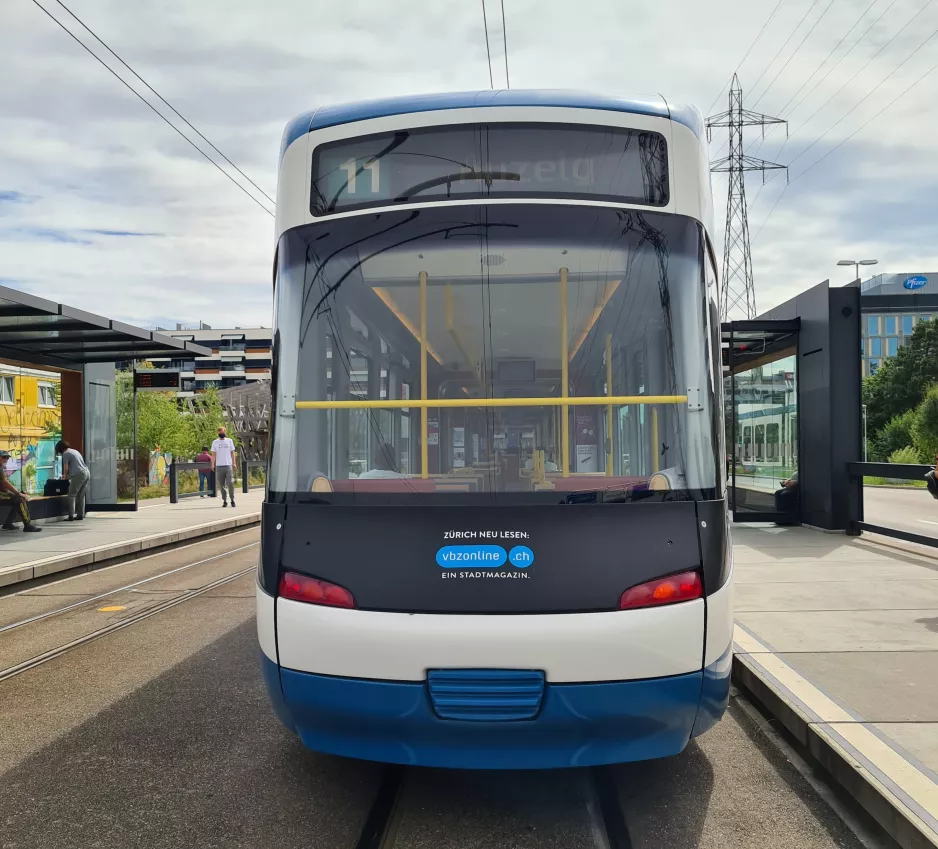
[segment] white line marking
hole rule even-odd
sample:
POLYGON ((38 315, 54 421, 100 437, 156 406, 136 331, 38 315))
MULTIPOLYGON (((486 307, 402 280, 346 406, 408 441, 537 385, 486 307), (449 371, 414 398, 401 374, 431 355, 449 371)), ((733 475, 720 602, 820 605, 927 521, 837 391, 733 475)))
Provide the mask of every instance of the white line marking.
MULTIPOLYGON (((828 729, 838 734, 879 770, 928 815, 934 819, 938 816, 938 785, 868 729, 859 721, 792 668, 757 639, 737 625, 734 634, 734 642, 738 653, 748 654, 810 711, 813 716, 805 717, 818 733, 828 738, 839 749, 844 748, 826 733, 828 729)), ((867 771, 869 779, 882 787, 884 792, 896 797, 867 771)), ((910 810, 908 811, 926 830, 935 832, 910 810)))

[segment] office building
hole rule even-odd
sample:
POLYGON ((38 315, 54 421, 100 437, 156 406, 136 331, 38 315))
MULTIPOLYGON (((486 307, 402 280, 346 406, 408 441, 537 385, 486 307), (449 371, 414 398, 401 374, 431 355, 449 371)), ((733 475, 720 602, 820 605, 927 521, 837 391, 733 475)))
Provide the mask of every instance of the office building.
POLYGON ((861 283, 861 352, 864 376, 874 374, 885 359, 895 355, 899 348, 908 340, 919 322, 929 320, 938 315, 938 273, 928 273, 879 274, 861 283))

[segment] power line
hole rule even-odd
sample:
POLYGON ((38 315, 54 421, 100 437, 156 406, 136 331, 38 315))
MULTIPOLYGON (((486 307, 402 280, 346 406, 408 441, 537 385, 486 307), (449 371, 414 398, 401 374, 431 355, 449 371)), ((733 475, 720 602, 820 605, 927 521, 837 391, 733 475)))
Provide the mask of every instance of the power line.
POLYGON ((275 200, 269 195, 249 177, 214 144, 130 66, 106 43, 60 0, 55 0, 61 7, 91 35, 135 77, 216 152, 270 202, 275 205, 275 200))
MULTIPOLYGON (((859 15, 850 29, 846 32, 813 72, 802 84, 798 89, 780 109, 780 113, 784 114, 787 108, 804 89, 813 78, 836 52, 874 5, 879 0, 872 0, 868 7, 859 15)), ((878 19, 845 53, 795 106, 793 110, 816 89, 857 45, 876 23, 878 19)), ((761 139, 753 153, 758 153, 768 137, 775 128, 771 127, 765 137, 761 139)), ((893 0, 886 11, 894 5, 899 0, 893 0)))
POLYGON ((790 165, 799 159, 812 148, 817 144, 829 133, 858 108, 869 97, 877 90, 891 77, 905 65, 915 55, 938 34, 937 28, 896 67, 835 123, 790 161, 790 165))
MULTIPOLYGON (((758 84, 784 50, 813 9, 820 0, 813 0, 811 5, 793 29, 781 47, 762 72, 750 89, 754 91, 758 84)), ((716 155, 719 155, 725 145, 722 144, 716 155)))
POLYGON ((489 37, 485 4, 485 0, 481 0, 485 37, 488 66, 490 81, 490 88, 494 89, 494 84, 491 58, 489 37))
POLYGON ((772 80, 753 105, 755 107, 765 96, 788 66, 794 57, 800 50, 808 38, 822 20, 833 4, 836 0, 829 0, 827 5, 806 33, 793 52, 785 62, 772 80))
MULTIPOLYGON (((820 107, 800 125, 795 132, 784 142, 775 155, 779 156, 793 136, 799 132, 829 103, 839 94, 889 46, 934 0, 928 0, 897 33, 896 33, 859 69, 820 107)), ((858 107, 893 74, 903 66, 926 43, 935 35, 933 34, 921 45, 871 90, 850 110, 839 120, 793 159, 789 164, 797 160, 858 107)), ((860 40, 865 36, 885 13, 864 33, 860 40)), ((753 206, 764 188, 764 185, 753 200, 753 206)), ((886 10, 896 4, 895 0, 886 10)), ((774 175, 767 182, 774 180, 774 175)))
POLYGON ((794 36, 795 34, 807 18, 810 13, 820 0, 813 0, 808 9, 799 21, 779 50, 753 84, 750 89, 754 91, 759 83, 794 36))
MULTIPOLYGON (((763 221, 758 232, 754 238, 753 242, 758 238, 788 187, 845 144, 882 114, 893 106, 910 91, 938 69, 938 63, 936 63, 907 87, 902 92, 830 150, 790 180, 779 195, 769 213, 763 221)), ((932 35, 926 41, 931 40, 932 35)))
POLYGON ((507 34, 504 6, 504 0, 501 0, 501 9, 503 28, 504 57, 506 76, 506 87, 510 90, 510 82, 508 65, 507 34))
POLYGON ((31 0, 35 5, 89 54, 107 70, 142 102, 224 175, 256 204, 269 215, 275 215, 255 197, 239 182, 187 136, 183 132, 136 90, 87 45, 72 32, 68 28, 37 0, 31 0))
MULTIPOLYGON (((750 44, 746 52, 734 70, 733 75, 736 75, 750 54, 755 45, 763 34, 784 0, 778 0, 778 2, 766 20, 759 32, 750 44)), ((721 96, 725 93, 727 89, 731 84, 732 76, 721 90, 704 114, 710 114, 721 96)))

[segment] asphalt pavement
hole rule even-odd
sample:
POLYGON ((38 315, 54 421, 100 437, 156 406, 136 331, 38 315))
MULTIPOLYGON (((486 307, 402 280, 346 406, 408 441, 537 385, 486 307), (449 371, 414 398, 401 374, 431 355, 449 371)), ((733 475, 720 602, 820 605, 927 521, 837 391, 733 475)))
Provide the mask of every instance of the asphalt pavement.
POLYGON ((901 487, 883 487, 863 486, 864 510, 864 522, 895 528, 926 536, 938 537, 938 501, 931 496, 925 488, 901 487))
MULTIPOLYGON (((253 611, 253 574, 248 574, 74 649, 0 683, 0 848, 13 849, 88 847, 330 847, 355 847, 384 773, 379 765, 308 753, 274 718, 260 680, 253 611)), ((609 772, 634 847, 785 847, 860 847, 860 842, 763 731, 764 722, 735 700, 723 722, 674 759, 618 766, 609 772)), ((406 769, 394 822, 394 849, 604 846, 591 771, 477 772, 406 769)), ((225 573, 235 575, 254 554, 242 550, 153 583, 151 596, 197 590, 225 573)), ((55 592, 60 603, 99 595, 128 584, 122 566, 32 590, 29 610, 43 609, 36 595, 55 592)), ((100 607, 119 607, 131 589, 71 612, 66 636, 100 627, 102 617, 126 611, 100 612, 100 607)), ((48 646, 62 625, 52 617, 0 634, 0 648, 18 632, 17 642, 48 646)), ((189 547, 189 563, 220 549, 189 547)), ((1 608, 6 623, 18 621, 1 608)))

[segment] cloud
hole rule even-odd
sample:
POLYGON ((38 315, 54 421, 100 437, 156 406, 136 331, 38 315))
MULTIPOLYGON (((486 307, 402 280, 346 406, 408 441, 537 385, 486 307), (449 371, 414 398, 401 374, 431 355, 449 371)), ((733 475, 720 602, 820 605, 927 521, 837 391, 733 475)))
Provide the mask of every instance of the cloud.
MULTIPOLYGON (((273 221, 30 3, 6 3, 0 37, 0 102, 0 213, 4 276, 36 294, 132 322, 154 324, 153 316, 179 315, 216 326, 270 324, 273 221)), ((487 88, 489 79, 480 5, 443 0, 388 3, 381 0, 291 0, 235 8, 222 0, 167 0, 158 4, 84 0, 76 12, 264 190, 273 195, 280 136, 288 119, 318 105, 399 94, 487 88)), ((938 246, 929 234, 938 170, 930 121, 938 74, 917 87, 788 189, 767 218, 785 184, 783 176, 768 184, 752 208, 750 219, 758 304, 766 308, 829 276, 846 283, 849 269, 835 268, 844 251, 876 256, 881 270, 938 268, 938 246)), ((505 5, 511 87, 581 88, 622 95, 664 92, 671 100, 724 110, 726 94, 714 101, 777 1, 753 0, 741 16, 739 0, 675 1, 645 8, 602 0, 513 0, 505 5)), ((792 139, 773 131, 756 155, 786 163, 826 132, 826 136, 792 166, 793 177, 840 143, 929 66, 926 49, 874 93, 873 88, 938 25, 938 9, 927 9, 864 70, 860 69, 921 7, 919 0, 901 0, 802 104, 791 108, 877 18, 877 5, 839 48, 838 42, 869 4, 866 0, 835 2, 788 62, 824 6, 809 10, 806 2, 784 4, 739 70, 748 108, 769 113, 788 107, 792 139), (843 85, 843 92, 812 116, 843 85)), ((499 3, 488 0, 494 85, 505 84, 499 3)), ((714 182, 716 210, 725 208, 725 178, 714 182)), ((748 176, 749 199, 759 192, 758 175, 748 176)), ((759 145, 755 130, 747 131, 747 147, 759 145)), ((713 240, 722 249, 722 222, 713 240)), ((715 136, 714 153, 726 137, 715 136)))

